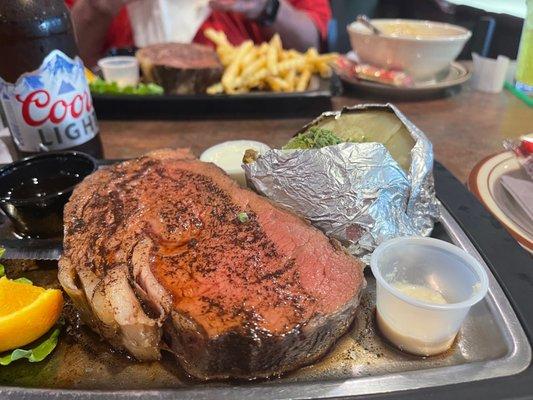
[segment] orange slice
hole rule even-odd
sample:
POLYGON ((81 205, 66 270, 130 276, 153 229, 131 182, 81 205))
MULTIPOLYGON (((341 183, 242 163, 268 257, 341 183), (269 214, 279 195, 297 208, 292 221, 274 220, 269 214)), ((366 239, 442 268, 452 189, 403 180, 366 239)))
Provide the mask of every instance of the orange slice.
POLYGON ((95 81, 97 77, 96 76, 90 69, 86 68, 84 68, 84 71, 86 79, 88 83, 91 83, 95 81))
POLYGON ((3 276, 0 280, 0 352, 17 348, 32 342, 46 333, 58 321, 63 305, 63 299, 61 291, 56 289, 46 289, 25 283, 13 281, 3 276))

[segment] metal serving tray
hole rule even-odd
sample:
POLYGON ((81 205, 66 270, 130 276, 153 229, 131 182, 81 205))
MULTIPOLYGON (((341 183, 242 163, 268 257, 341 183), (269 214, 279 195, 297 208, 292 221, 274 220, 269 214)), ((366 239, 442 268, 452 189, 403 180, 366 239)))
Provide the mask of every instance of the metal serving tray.
MULTIPOLYGON (((277 379, 252 382, 226 382, 202 383, 185 376, 170 356, 165 356, 162 362, 140 364, 128 360, 123 356, 107 351, 106 346, 93 335, 88 333, 77 336, 77 340, 67 337, 63 339, 51 359, 39 364, 16 363, 9 367, 0 369, 0 398, 29 399, 123 399, 127 398, 190 399, 296 399, 323 398, 391 392, 468 382, 517 374, 526 369, 531 361, 531 347, 513 309, 487 266, 459 225, 443 206, 441 223, 436 226, 433 236, 453 242, 477 258, 488 272, 490 285, 487 297, 472 308, 452 349, 440 356, 425 358, 410 356, 395 349, 377 334, 374 324, 375 282, 370 272, 365 273, 368 282, 356 322, 351 331, 340 340, 326 357, 319 362, 277 379)), ((47 271, 36 271, 37 274, 54 274, 53 269, 47 271)))

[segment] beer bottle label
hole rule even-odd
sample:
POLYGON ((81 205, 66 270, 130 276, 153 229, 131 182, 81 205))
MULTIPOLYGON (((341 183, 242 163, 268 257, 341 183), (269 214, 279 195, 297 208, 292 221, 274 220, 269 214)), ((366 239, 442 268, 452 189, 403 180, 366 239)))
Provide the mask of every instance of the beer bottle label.
POLYGON ((72 59, 59 50, 54 50, 44 59, 40 68, 35 71, 23 74, 14 85, 4 81, 0 78, 0 98, 14 142, 21 151, 28 152, 34 152, 60 150, 70 148, 85 143, 98 134, 99 130, 92 103, 91 95, 87 83, 83 63, 79 57, 72 59))

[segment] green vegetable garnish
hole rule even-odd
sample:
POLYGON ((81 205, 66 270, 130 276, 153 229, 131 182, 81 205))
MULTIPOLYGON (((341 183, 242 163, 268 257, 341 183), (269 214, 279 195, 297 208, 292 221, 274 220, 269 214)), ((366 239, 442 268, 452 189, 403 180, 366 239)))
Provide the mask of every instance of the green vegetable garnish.
POLYGON ((242 212, 238 214, 237 217, 241 223, 245 223, 249 221, 249 217, 247 213, 243 212, 242 212))
POLYGON ((343 142, 340 138, 335 135, 331 130, 324 129, 316 127, 312 127, 307 131, 298 135, 290 140, 282 149, 315 149, 338 144, 343 142))
POLYGON ((282 149, 286 150, 289 149, 317 149, 342 143, 348 142, 352 142, 356 143, 365 142, 366 138, 363 136, 359 138, 352 138, 342 139, 339 137, 331 130, 318 127, 312 127, 308 130, 298 135, 290 140, 282 149))
POLYGON ((33 282, 30 280, 24 277, 21 277, 14 280, 14 281, 19 283, 30 284, 28 285, 33 285, 33 282))
POLYGON ((121 87, 115 82, 107 82, 101 78, 97 78, 91 83, 89 85, 91 92, 97 94, 112 94, 125 95, 123 94, 132 95, 159 95, 165 93, 162 87, 156 84, 150 83, 146 84, 144 83, 140 83, 136 86, 131 86, 121 87))
POLYGON ((9 354, 0 358, 0 366, 7 366, 12 362, 20 359, 25 358, 29 360, 29 362, 39 362, 43 360, 54 350, 57 345, 60 332, 60 327, 55 327, 48 336, 35 347, 27 350, 23 349, 15 349, 9 354))

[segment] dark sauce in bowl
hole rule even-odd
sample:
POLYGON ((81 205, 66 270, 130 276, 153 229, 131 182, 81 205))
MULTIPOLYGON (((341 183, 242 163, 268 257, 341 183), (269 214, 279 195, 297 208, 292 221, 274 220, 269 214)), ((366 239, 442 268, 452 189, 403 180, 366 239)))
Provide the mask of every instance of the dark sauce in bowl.
POLYGON ((92 157, 83 153, 72 152, 49 153, 27 158, 8 165, 0 169, 0 207, 12 222, 16 234, 24 237, 47 238, 60 237, 63 229, 63 207, 68 200, 75 186, 87 176, 97 169, 97 163, 92 157))
POLYGON ((0 196, 6 200, 21 200, 46 197, 50 194, 56 193, 75 185, 81 181, 80 174, 66 171, 58 171, 57 175, 39 178, 34 177, 30 177, 26 180, 19 182, 18 186, 13 186, 0 196))

